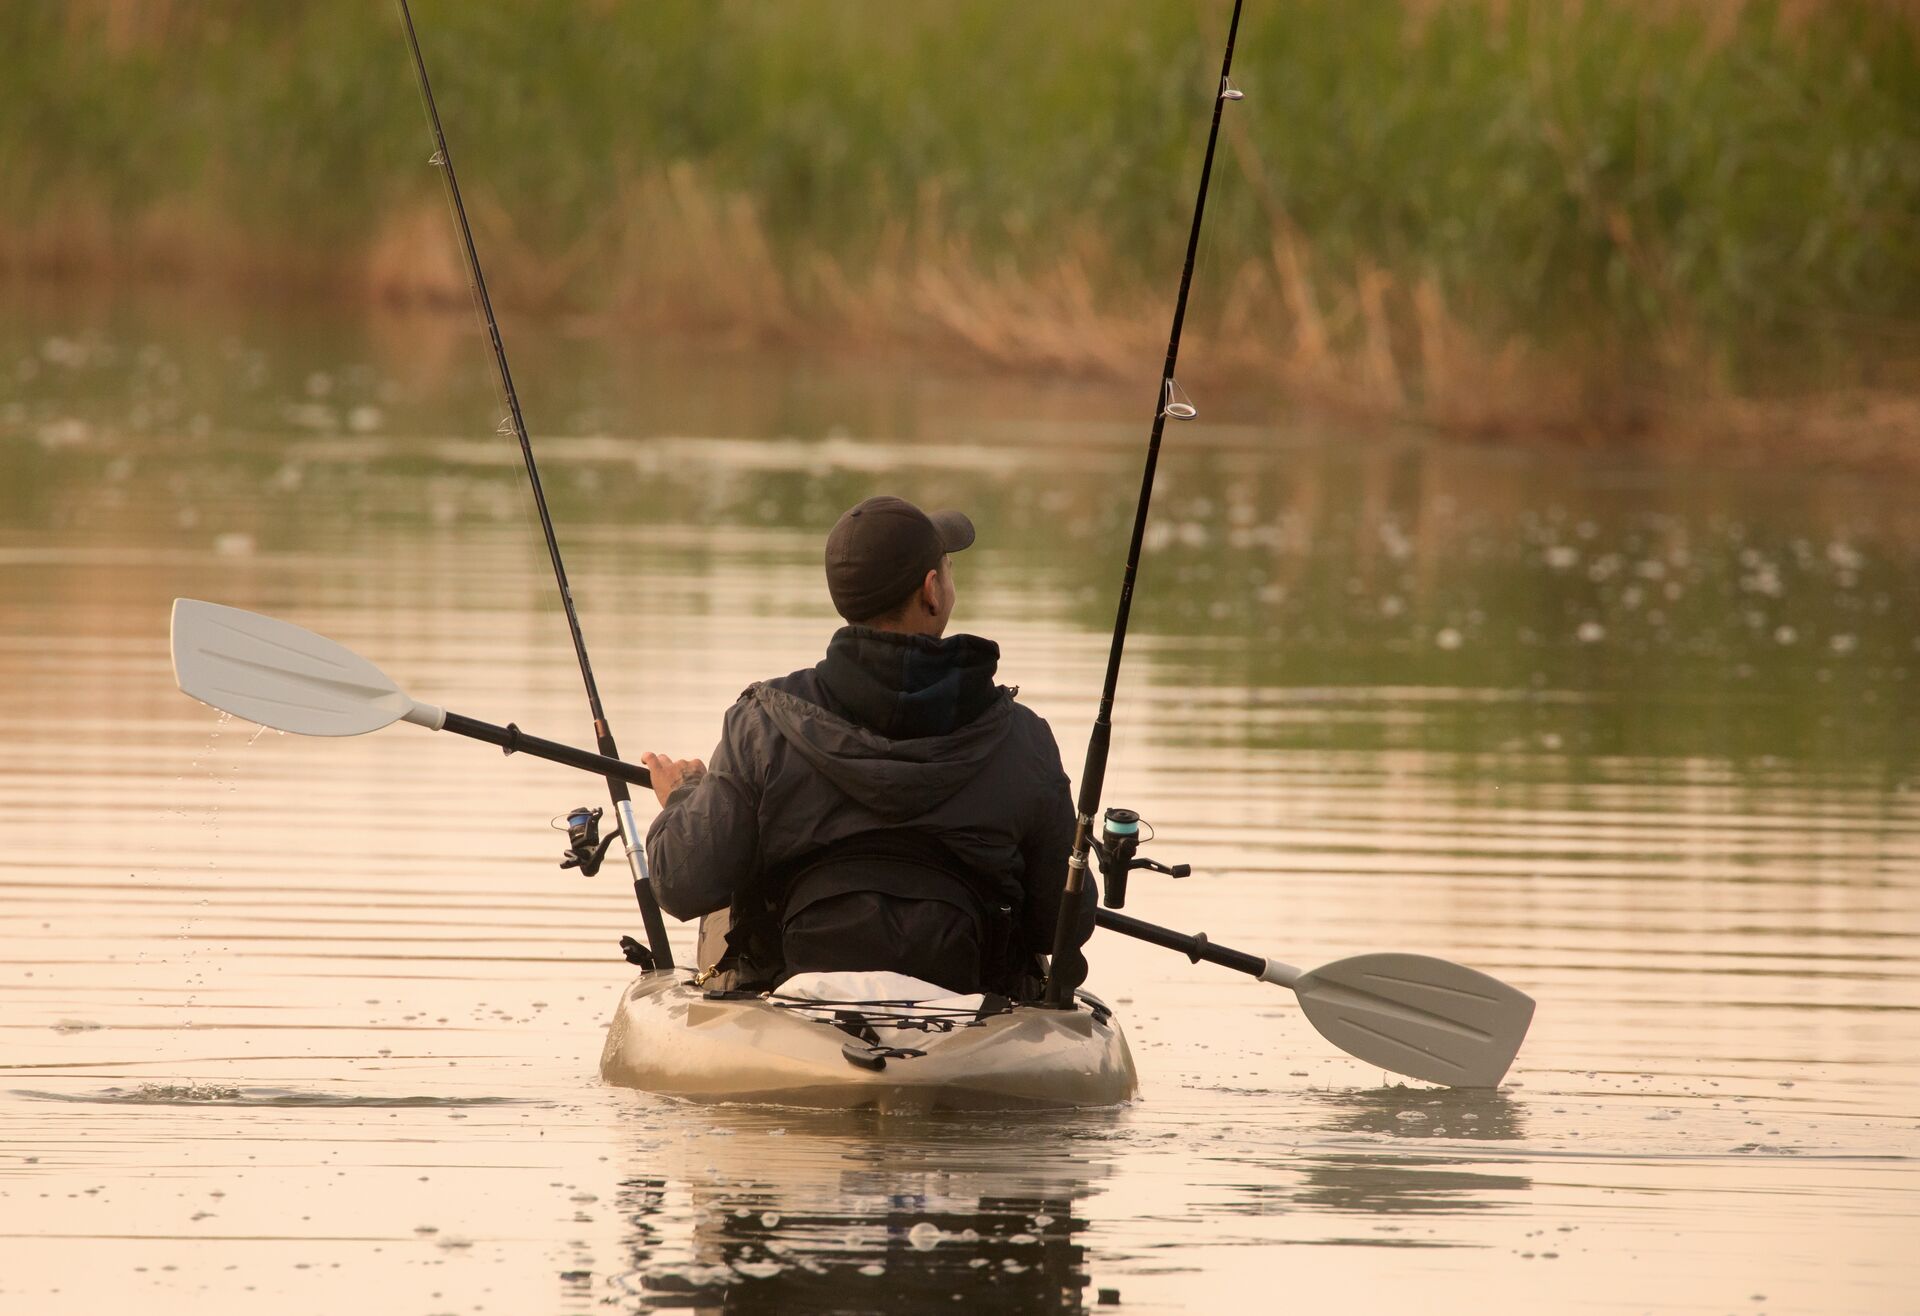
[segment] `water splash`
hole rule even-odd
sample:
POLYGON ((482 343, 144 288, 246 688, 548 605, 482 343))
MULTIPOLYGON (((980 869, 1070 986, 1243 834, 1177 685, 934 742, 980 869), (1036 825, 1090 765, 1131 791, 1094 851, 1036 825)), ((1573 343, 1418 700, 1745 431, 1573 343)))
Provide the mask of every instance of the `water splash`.
POLYGON ((183 1083, 144 1083, 132 1088, 109 1088, 95 1092, 61 1093, 17 1089, 12 1095, 22 1098, 78 1104, 133 1105, 207 1105, 275 1108, 456 1108, 546 1104, 521 1098, 489 1096, 472 1097, 355 1095, 332 1092, 231 1086, 190 1081, 183 1083))

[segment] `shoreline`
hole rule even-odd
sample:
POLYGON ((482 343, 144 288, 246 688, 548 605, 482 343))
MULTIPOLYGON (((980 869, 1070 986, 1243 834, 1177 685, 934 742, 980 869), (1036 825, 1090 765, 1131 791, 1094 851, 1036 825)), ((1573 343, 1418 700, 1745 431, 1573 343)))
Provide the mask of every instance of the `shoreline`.
MULTIPOLYGON (((1709 389, 1686 395, 1652 386, 1608 386, 1569 362, 1558 365, 1510 348, 1504 360, 1476 349, 1454 350, 1471 375, 1435 392, 1408 390, 1401 359, 1374 351, 1337 356, 1257 337, 1224 344, 1218 319, 1190 323, 1180 369, 1183 380, 1206 389, 1240 391, 1236 413, 1367 425, 1423 434, 1441 441, 1513 447, 1627 451, 1693 464, 1751 465, 1766 462, 1906 475, 1920 472, 1920 387, 1806 389, 1763 396, 1709 389), (1525 364, 1534 373, 1510 389, 1525 364), (1607 390, 1603 405, 1592 405, 1596 388, 1607 390)), ((561 339, 615 343, 634 335, 671 335, 680 351, 848 359, 905 368, 923 364, 959 378, 1037 380, 1098 386, 1157 378, 1166 327, 1147 307, 1131 318, 1107 315, 1078 352, 1074 338, 1087 327, 1073 316, 1012 323, 1033 305, 989 284, 969 302, 959 281, 947 274, 939 285, 954 301, 946 306, 891 299, 885 304, 847 302, 812 313, 780 302, 765 316, 743 315, 739 299, 701 303, 670 299, 614 311, 537 304, 495 291, 502 316, 542 326, 561 339), (964 315, 990 298, 1010 331, 994 333, 986 315, 964 315)), ((433 282, 431 261, 417 264, 408 290, 375 295, 361 279, 268 278, 262 266, 241 263, 210 270, 179 262, 164 270, 121 269, 112 278, 69 268, 24 276, 5 265, 4 301, 104 314, 169 293, 223 310, 271 308, 293 318, 316 312, 411 333, 409 326, 455 336, 474 330, 474 313, 446 233, 443 278, 433 282)), ((1417 372, 1431 359, 1415 354, 1410 365, 1417 372)), ((1920 380, 1920 357, 1903 372, 1909 374, 1920 380)))

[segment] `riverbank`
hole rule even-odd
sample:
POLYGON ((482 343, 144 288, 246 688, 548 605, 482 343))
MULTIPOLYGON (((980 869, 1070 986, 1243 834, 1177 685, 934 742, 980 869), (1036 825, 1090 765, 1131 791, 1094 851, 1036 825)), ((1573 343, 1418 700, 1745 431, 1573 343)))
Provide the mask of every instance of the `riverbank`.
MULTIPOLYGON (((1482 436, 1556 435, 1591 442, 1762 442, 1789 431, 1834 461, 1898 459, 1920 383, 1920 45, 1902 7, 1864 0, 1674 12, 1639 3, 1344 7, 1312 0, 1247 16, 1235 70, 1249 98, 1235 105, 1208 223, 1183 374, 1256 381, 1300 403, 1482 436)), ((1004 370, 1130 377, 1156 369, 1183 235, 1224 9, 1127 0, 1080 14, 1040 13, 994 0, 902 24, 871 4, 803 15, 745 5, 682 11, 612 9, 563 23, 532 7, 506 15, 428 1, 418 11, 496 299, 621 334, 672 333, 727 342, 907 353, 1004 370)), ((466 294, 395 23, 333 5, 292 6, 270 26, 206 4, 87 1, 58 11, 28 6, 2 15, 1 126, 0 266, 8 281, 172 282, 244 294, 465 311, 466 294)))

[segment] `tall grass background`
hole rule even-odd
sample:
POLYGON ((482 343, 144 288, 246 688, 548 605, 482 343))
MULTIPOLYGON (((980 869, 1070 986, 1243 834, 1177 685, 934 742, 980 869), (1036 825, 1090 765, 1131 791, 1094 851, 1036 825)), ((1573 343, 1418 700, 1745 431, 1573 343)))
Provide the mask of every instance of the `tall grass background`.
MULTIPOLYGON (((1920 15, 1893 0, 1699 0, 1250 0, 1234 68, 1248 98, 1230 106, 1199 270, 1192 369, 1264 374, 1294 393, 1471 430, 1530 427, 1628 434, 1706 402, 1729 414, 1785 398, 1904 400, 1920 393, 1920 15)), ((1076 7, 995 0, 908 6, 871 1, 474 4, 421 0, 414 7, 496 295, 503 302, 633 325, 756 340, 834 340, 1040 370, 1151 370, 1177 275, 1228 6, 1218 0, 1110 0, 1076 7)), ((465 293, 395 12, 388 4, 314 0, 32 0, 0 9, 0 277, 181 280, 273 295, 464 305, 465 293)))

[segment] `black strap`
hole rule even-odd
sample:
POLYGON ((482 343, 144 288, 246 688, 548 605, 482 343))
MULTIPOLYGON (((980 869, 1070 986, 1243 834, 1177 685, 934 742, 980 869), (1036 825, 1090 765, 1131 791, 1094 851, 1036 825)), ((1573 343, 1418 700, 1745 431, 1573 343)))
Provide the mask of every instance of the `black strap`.
POLYGON ((842 1047, 843 1058, 857 1067, 874 1071, 883 1071, 889 1059, 906 1059, 923 1057, 926 1053, 912 1048, 889 1047, 850 1041, 842 1047))
POLYGON ((858 1012, 849 1010, 835 1011, 833 1019, 833 1026, 858 1040, 876 1046, 880 1045, 878 1034, 868 1020, 858 1012))

